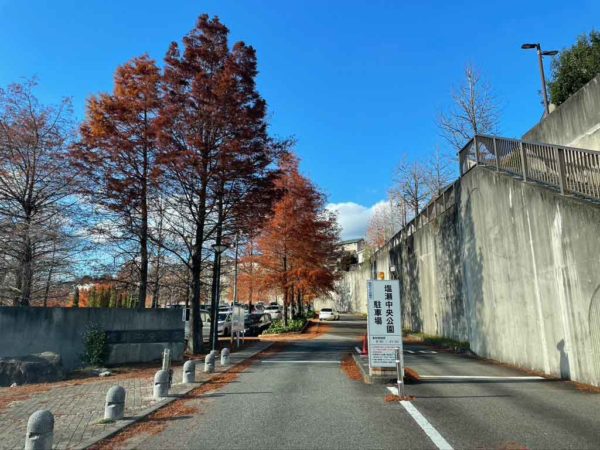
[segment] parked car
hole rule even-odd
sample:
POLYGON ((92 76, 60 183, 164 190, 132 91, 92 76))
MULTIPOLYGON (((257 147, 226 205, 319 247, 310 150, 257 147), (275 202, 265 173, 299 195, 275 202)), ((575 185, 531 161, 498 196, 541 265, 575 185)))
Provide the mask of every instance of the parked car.
MULTIPOLYGON (((202 322, 202 330, 203 340, 205 341, 209 340, 210 330, 210 312, 201 308, 200 313, 200 318, 202 322)), ((189 340, 191 326, 190 321, 190 315, 186 313, 186 318, 184 328, 184 336, 185 340, 189 340)))
POLYGON ((219 312, 218 317, 218 335, 227 336, 231 335, 232 323, 232 316, 230 312, 219 312))
POLYGON ((263 302, 259 302, 254 305, 253 306, 253 313, 263 313, 265 308, 263 302))
POLYGON ((270 315, 272 319, 273 320, 277 320, 282 319, 283 316, 280 305, 269 305, 264 309, 264 313, 266 313, 270 315))
POLYGON ((319 313, 319 320, 339 320, 339 313, 333 308, 322 308, 319 313))
POLYGON ((270 314, 260 313, 252 313, 247 316, 245 320, 245 326, 246 332, 244 333, 248 336, 257 336, 259 335, 271 326, 272 320, 270 314))

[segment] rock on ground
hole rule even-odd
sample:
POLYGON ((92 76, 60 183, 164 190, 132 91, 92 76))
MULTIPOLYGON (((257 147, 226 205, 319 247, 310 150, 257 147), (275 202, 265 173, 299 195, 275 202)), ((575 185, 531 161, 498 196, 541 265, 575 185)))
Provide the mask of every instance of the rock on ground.
POLYGON ((45 353, 35 354, 17 357, 0 357, 0 386, 10 386, 15 383, 18 385, 36 383, 59 381, 65 379, 65 372, 63 368, 60 355, 52 352, 43 352, 45 353))

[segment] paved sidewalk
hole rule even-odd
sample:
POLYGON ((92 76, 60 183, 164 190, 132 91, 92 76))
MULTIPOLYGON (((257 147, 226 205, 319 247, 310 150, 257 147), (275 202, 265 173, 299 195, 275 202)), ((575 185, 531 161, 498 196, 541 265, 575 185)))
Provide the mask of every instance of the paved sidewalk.
MULTIPOLYGON (((215 375, 203 374, 204 360, 198 360, 196 364, 196 383, 192 385, 182 384, 182 365, 174 367, 173 385, 168 398, 159 402, 152 400, 153 382, 153 375, 159 367, 103 378, 94 378, 39 385, 26 385, 13 388, 0 388, 0 449, 21 449, 24 445, 27 421, 31 414, 40 409, 49 409, 55 416, 54 448, 61 449, 84 448, 92 444, 140 417, 169 402, 215 375), (126 389, 126 398, 125 419, 112 424, 102 424, 98 423, 103 417, 106 392, 112 385, 120 385, 126 389)), ((270 343, 257 343, 243 350, 231 354, 231 365, 222 367, 217 360, 216 374, 224 371, 270 346, 270 343)))

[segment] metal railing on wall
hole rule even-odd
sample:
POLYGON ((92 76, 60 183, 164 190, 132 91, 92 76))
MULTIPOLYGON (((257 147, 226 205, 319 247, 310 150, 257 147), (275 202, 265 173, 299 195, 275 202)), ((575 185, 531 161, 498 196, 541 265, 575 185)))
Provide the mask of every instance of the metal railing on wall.
POLYGON ((413 234, 419 229, 431 222, 437 217, 455 205, 456 201, 456 192, 459 180, 458 180, 448 186, 428 203, 421 211, 398 232, 382 247, 376 250, 375 254, 385 248, 397 246, 400 242, 413 234))
MULTIPOLYGON (((505 171, 519 176, 525 181, 532 180, 557 189, 564 195, 575 194, 595 200, 600 200, 600 152, 596 151, 549 144, 527 142, 514 139, 483 135, 475 135, 459 153, 460 173, 461 177, 473 167, 479 165, 495 167, 497 171, 505 171)), ((456 204, 456 193, 460 180, 457 180, 429 202, 424 208, 381 248, 377 249, 376 254, 385 249, 395 246, 456 204)))
POLYGON ((475 135, 459 153, 459 157, 461 176, 476 165, 492 166, 499 170, 506 171, 521 177, 525 181, 536 181, 555 188, 559 190, 562 195, 575 194, 595 200, 600 200, 600 152, 597 151, 543 143, 536 143, 485 135, 475 135))

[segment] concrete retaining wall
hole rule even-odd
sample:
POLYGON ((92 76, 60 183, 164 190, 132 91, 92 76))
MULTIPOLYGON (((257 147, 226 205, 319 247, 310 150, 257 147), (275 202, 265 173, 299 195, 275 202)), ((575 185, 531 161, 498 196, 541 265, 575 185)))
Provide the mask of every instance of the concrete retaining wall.
MULTIPOLYGON (((553 191, 483 167, 476 167, 462 177, 457 187, 456 203, 435 219, 395 246, 382 249, 375 255, 376 271, 389 271, 390 265, 397 268, 393 275, 401 280, 404 327, 434 335, 469 341, 476 354, 523 367, 600 386, 600 206, 588 202, 561 196, 553 191)), ((344 276, 344 282, 351 286, 352 304, 358 304, 357 310, 364 310, 366 301, 366 281, 370 275, 368 263, 344 276)))
POLYGON ((151 361, 160 359, 164 348, 170 348, 172 356, 175 360, 182 360, 184 348, 183 335, 183 323, 181 319, 181 311, 165 309, 151 310, 138 310, 114 308, 44 308, 22 307, 0 307, 0 356, 19 356, 47 351, 55 352, 61 355, 65 369, 70 370, 81 366, 80 358, 84 351, 83 335, 88 326, 94 323, 109 333, 111 343, 108 364, 114 364, 151 361))
POLYGON ((542 142, 595 150, 600 150, 600 76, 596 76, 538 124, 523 136, 523 140, 535 142, 542 142))

